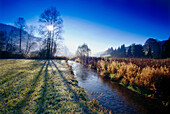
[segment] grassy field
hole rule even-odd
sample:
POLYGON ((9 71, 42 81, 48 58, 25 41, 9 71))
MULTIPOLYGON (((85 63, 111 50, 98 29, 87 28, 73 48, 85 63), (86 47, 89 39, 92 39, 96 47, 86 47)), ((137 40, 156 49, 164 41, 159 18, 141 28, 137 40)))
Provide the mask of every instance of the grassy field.
POLYGON ((71 69, 64 60, 7 60, 0 60, 0 113, 97 113, 104 113, 103 108, 98 105, 97 101, 93 100, 88 102, 85 92, 83 88, 79 87, 77 81, 71 73, 71 69))

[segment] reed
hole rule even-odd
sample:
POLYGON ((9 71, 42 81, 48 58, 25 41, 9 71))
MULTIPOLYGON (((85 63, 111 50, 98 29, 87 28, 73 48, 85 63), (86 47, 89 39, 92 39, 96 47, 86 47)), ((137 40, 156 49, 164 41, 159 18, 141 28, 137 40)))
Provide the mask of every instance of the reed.
POLYGON ((94 58, 89 58, 88 63, 84 63, 87 64, 92 68, 96 70, 102 76, 118 82, 126 86, 130 86, 134 89, 133 90, 138 89, 139 93, 141 93, 149 97, 156 98, 157 98, 163 102, 167 105, 170 103, 170 91, 169 93, 170 87, 170 59, 154 60, 156 59, 129 59, 127 58, 119 59, 118 58, 114 59, 96 58, 92 57, 94 58))

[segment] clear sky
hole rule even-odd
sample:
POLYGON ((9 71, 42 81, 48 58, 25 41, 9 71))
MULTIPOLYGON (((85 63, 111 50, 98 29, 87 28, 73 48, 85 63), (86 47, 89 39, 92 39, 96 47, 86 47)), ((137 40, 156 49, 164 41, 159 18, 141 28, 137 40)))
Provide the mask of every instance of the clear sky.
POLYGON ((46 9, 53 6, 60 12, 62 17, 64 21, 64 33, 63 35, 64 39, 64 43, 69 49, 74 54, 78 46, 84 43, 88 44, 89 48, 91 48, 93 54, 97 52, 103 51, 110 47, 116 48, 122 44, 124 44, 127 46, 133 43, 142 44, 150 37, 155 38, 159 40, 167 40, 170 35, 170 0, 0 0, 0 22, 7 24, 13 24, 18 17, 24 17, 27 23, 37 25, 40 14, 46 9))

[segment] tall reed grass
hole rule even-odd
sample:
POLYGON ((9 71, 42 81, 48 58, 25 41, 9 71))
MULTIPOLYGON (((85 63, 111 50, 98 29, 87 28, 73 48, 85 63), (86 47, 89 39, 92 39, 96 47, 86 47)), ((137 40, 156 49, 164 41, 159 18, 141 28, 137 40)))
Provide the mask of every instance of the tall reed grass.
POLYGON ((164 103, 167 107, 170 102, 170 59, 157 60, 153 59, 130 59, 126 58, 122 59, 113 59, 95 58, 90 58, 87 60, 83 62, 91 68, 97 70, 98 73, 102 76, 118 82, 125 86, 130 86, 134 89, 138 89, 139 93, 141 93, 150 97, 158 99, 164 103))

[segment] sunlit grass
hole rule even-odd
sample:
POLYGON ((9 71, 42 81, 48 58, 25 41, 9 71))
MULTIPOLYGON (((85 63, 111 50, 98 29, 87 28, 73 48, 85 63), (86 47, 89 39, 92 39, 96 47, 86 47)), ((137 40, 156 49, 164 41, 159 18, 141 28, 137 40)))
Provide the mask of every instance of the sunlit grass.
POLYGON ((94 103, 97 107, 95 108, 91 108, 95 106, 89 102, 87 98, 86 94, 83 88, 79 87, 77 81, 71 72, 71 68, 66 64, 66 61, 58 61, 52 60, 54 61, 43 60, 39 61, 33 60, 1 60, 0 65, 0 72, 1 70, 0 78, 0 105, 0 112, 5 113, 86 113, 84 112, 90 113, 95 112, 99 113, 103 113, 105 111, 95 101, 94 103))

